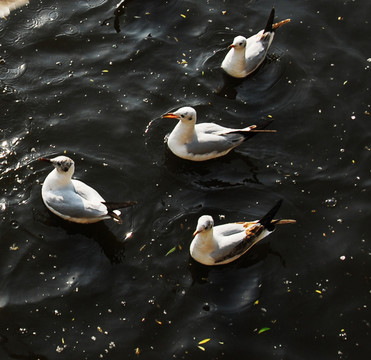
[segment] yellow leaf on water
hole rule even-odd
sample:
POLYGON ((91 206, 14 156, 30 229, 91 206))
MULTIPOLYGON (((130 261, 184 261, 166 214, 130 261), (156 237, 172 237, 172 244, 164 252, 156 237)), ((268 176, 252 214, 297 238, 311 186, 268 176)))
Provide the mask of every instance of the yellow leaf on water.
POLYGON ((186 15, 182 14, 181 15, 180 13, 181 17, 186 18, 186 15))
POLYGON ((268 327, 263 327, 265 328, 261 328, 258 332, 258 334, 260 334, 264 332, 268 331, 271 329, 268 327))
POLYGON ((198 343, 199 345, 204 344, 210 341, 212 339, 209 338, 207 338, 202 340, 198 343))
POLYGON ((198 346, 199 349, 203 351, 205 351, 205 348, 201 346, 198 346))
POLYGON ((168 252, 167 252, 165 256, 167 256, 176 250, 176 247, 171 248, 168 252))

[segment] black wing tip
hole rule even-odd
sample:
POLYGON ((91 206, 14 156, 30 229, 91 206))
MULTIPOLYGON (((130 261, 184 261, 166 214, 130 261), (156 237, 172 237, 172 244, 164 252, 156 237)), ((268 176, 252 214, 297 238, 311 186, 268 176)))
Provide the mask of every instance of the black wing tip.
MULTIPOLYGON (((263 130, 270 125, 273 121, 272 119, 263 119, 265 120, 258 124, 257 124, 254 130, 263 130)), ((258 132, 251 132, 241 131, 240 134, 244 136, 244 141, 248 140, 255 136, 256 135, 260 133, 258 132)), ((235 132, 238 133, 238 131, 235 132)))
POLYGON ((116 202, 105 202, 105 201, 101 203, 104 204, 107 208, 109 212, 113 212, 115 210, 124 208, 136 205, 137 201, 116 202))
POLYGON ((272 32, 273 30, 273 28, 272 28, 275 15, 275 9, 273 6, 272 9, 265 28, 264 31, 264 33, 268 32, 272 32))
POLYGON ((262 120, 259 124, 258 123, 255 129, 258 130, 262 130, 268 127, 268 126, 275 120, 271 119, 262 118, 263 122, 262 120))
POLYGON ((263 216, 263 218, 258 222, 265 227, 270 231, 273 231, 275 227, 275 222, 272 221, 274 217, 278 211, 282 204, 283 200, 281 198, 273 207, 271 210, 269 210, 267 214, 263 216))

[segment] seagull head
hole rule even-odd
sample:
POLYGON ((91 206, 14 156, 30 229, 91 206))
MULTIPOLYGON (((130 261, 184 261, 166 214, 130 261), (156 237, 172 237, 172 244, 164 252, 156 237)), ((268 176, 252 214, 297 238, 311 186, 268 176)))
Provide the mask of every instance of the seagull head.
POLYGON ((238 36, 234 38, 233 42, 229 47, 234 49, 238 51, 238 50, 242 50, 245 49, 246 45, 246 38, 242 36, 238 36))
POLYGON ((63 174, 68 174, 71 178, 74 172, 74 161, 70 158, 66 156, 57 156, 59 157, 51 158, 52 159, 41 157, 43 158, 39 158, 39 160, 48 162, 52 164, 56 169, 58 173, 63 174))
POLYGON ((191 123, 195 124, 196 120, 196 111, 194 108, 190 107, 183 107, 172 113, 167 113, 161 116, 164 118, 172 118, 177 119, 181 121, 186 124, 191 124, 191 123))
POLYGON ((195 232, 193 234, 194 238, 197 234, 211 230, 213 228, 214 224, 213 218, 209 215, 204 215, 199 218, 195 232))

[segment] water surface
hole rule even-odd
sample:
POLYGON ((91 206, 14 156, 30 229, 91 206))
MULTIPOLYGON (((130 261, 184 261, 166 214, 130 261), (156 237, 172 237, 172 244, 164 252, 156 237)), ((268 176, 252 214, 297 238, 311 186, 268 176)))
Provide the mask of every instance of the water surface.
POLYGON ((220 64, 234 36, 252 34, 263 28, 273 4, 268 1, 131 1, 120 20, 121 32, 114 31, 113 19, 101 27, 102 21, 111 17, 117 3, 103 0, 67 1, 34 1, 0 20, 0 124, 1 140, 0 163, 0 212, 0 354, 1 359, 168 359, 172 358, 211 359, 362 359, 369 353, 370 325, 369 205, 370 169, 370 70, 371 54, 369 17, 371 6, 367 0, 335 2, 275 1, 277 20, 292 18, 291 23, 278 30, 266 62, 257 72, 240 83, 226 86, 220 64), (124 225, 108 221, 89 226, 70 224, 52 215, 41 202, 41 184, 50 170, 36 158, 66 153, 76 161, 76 177, 96 188, 107 200, 138 200, 138 206, 124 210, 124 225), (278 216, 297 219, 297 225, 283 226, 233 264, 214 268, 202 267, 190 258, 188 249, 199 215, 210 214, 219 222, 259 219, 280 198, 285 199, 278 216), (223 158, 203 163, 193 163, 176 158, 168 150, 163 140, 176 123, 160 118, 163 113, 183 106, 196 107, 200 121, 212 121, 231 127, 247 126, 271 117, 276 134, 260 134, 223 158), (199 341, 210 338, 208 342, 198 348, 199 341))

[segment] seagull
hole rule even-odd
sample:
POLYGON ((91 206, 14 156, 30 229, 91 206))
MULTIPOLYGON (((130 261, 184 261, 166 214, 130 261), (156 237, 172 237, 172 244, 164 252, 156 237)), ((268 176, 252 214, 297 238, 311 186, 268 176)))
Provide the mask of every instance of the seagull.
POLYGON ((29 0, 0 0, 0 18, 2 17, 4 18, 10 14, 10 11, 20 7, 24 5, 29 3, 29 0))
POLYGON ((295 223, 297 220, 287 219, 274 220, 273 218, 282 204, 282 200, 279 200, 275 206, 260 220, 245 222, 228 223, 222 225, 214 226, 214 222, 212 217, 208 215, 204 215, 199 218, 196 229, 194 233, 194 238, 190 246, 190 254, 195 260, 205 265, 220 265, 229 263, 237 259, 244 254, 257 243, 275 230, 275 226, 281 224, 286 224, 295 223))
POLYGON ((230 48, 221 65, 222 69, 231 76, 237 78, 244 78, 253 72, 261 65, 265 58, 268 50, 271 45, 275 34, 275 30, 285 24, 292 20, 288 19, 273 24, 275 13, 274 7, 271 12, 265 29, 260 31, 256 34, 248 38, 241 36, 235 37, 233 43, 229 46, 230 48))
POLYGON ((191 107, 182 107, 176 111, 162 115, 163 118, 168 118, 179 119, 178 123, 168 137, 167 142, 169 149, 177 156, 184 159, 195 161, 203 161, 219 157, 225 155, 243 142, 259 132, 275 132, 275 130, 263 130, 263 128, 269 125, 270 121, 260 126, 256 125, 252 125, 241 129, 236 129, 224 127, 214 123, 204 123, 196 124, 197 115, 195 109, 191 107))
POLYGON ((72 178, 75 170, 75 165, 73 160, 66 156, 58 156, 52 159, 41 157, 39 160, 51 163, 56 169, 49 173, 44 182, 42 188, 42 198, 44 203, 49 210, 58 216, 68 221, 87 224, 97 222, 101 220, 112 218, 119 223, 123 223, 120 217, 121 212, 117 209, 131 206, 136 204, 135 200, 119 203, 114 203, 106 202, 96 190, 81 181, 72 178))

